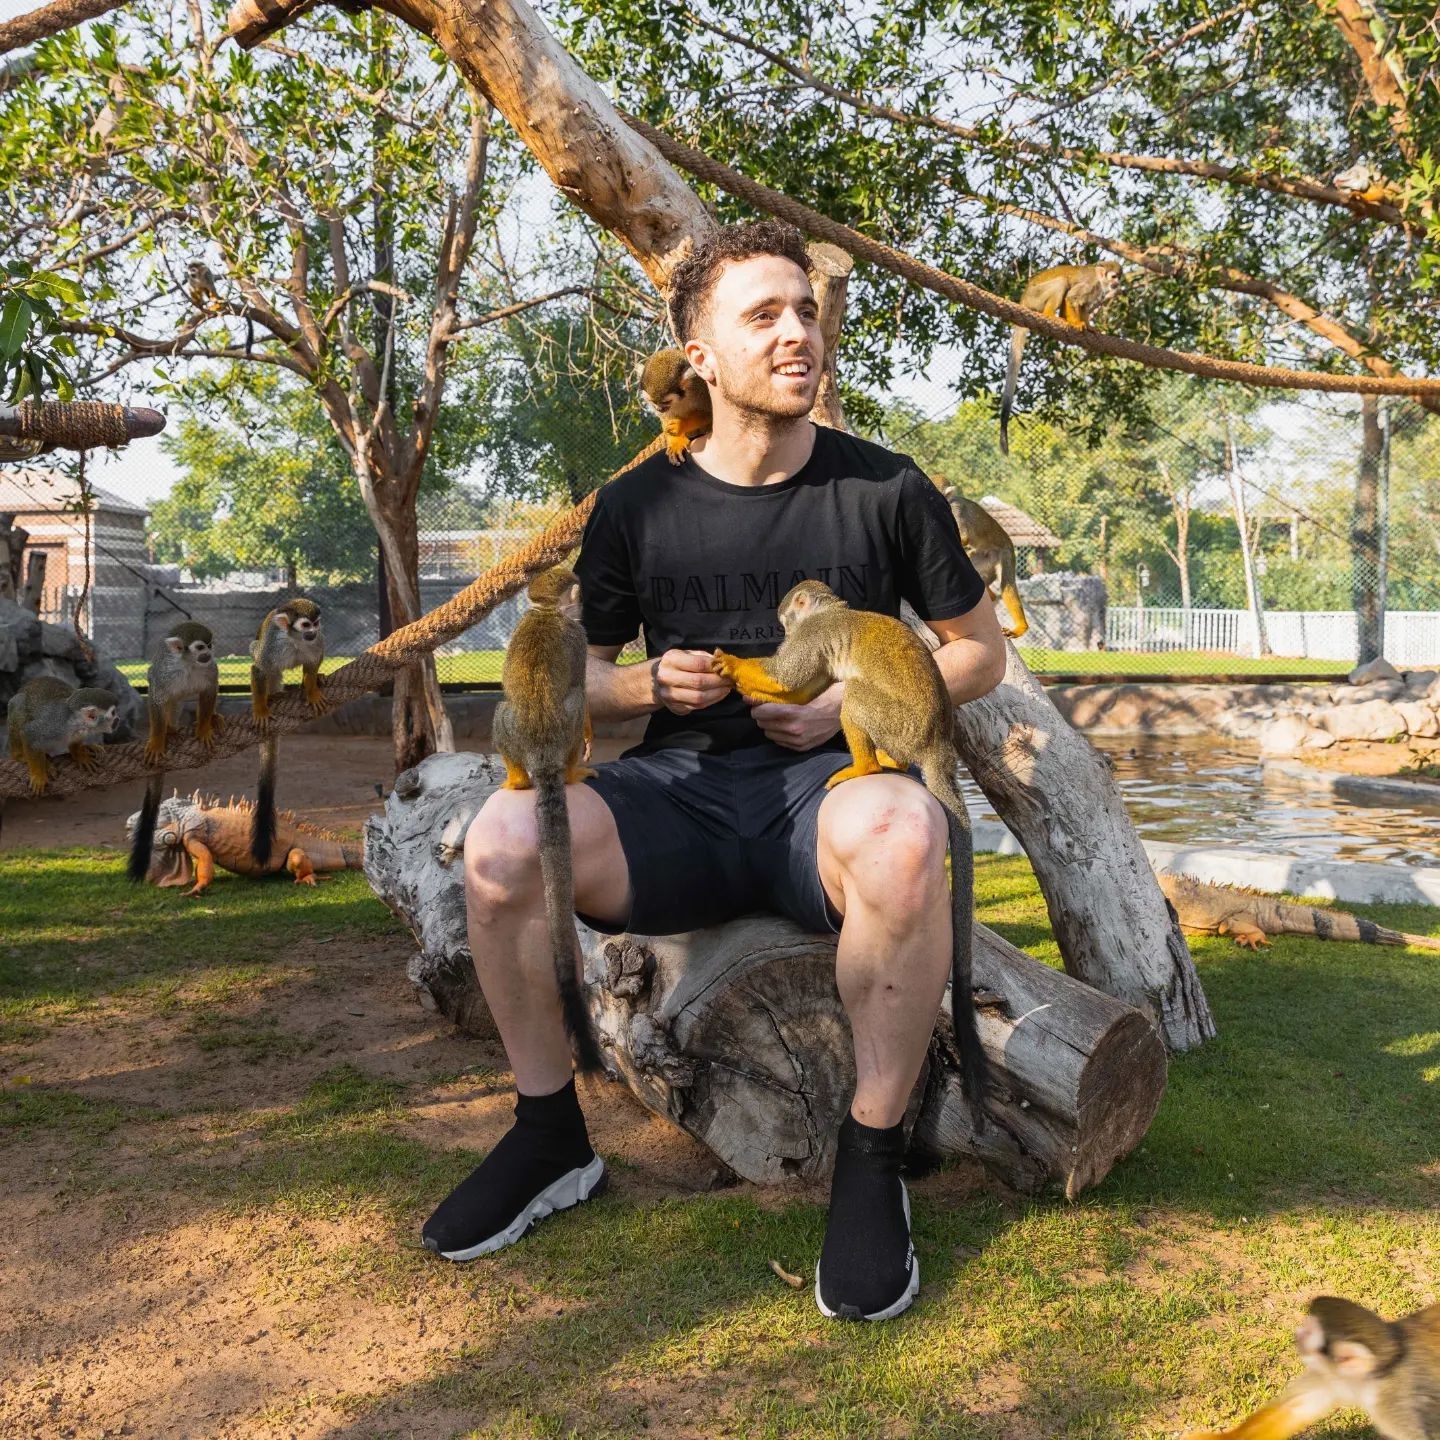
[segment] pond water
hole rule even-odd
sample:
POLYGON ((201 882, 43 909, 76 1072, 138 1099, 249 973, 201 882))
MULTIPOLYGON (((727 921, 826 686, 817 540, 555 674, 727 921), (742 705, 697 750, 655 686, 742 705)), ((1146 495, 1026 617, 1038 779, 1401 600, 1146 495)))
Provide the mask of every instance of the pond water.
MULTIPOLYGON (((1093 743, 1112 760, 1116 778, 1137 831, 1146 839, 1243 848, 1317 859, 1348 859, 1416 865, 1440 866, 1440 790, 1434 804, 1396 803, 1387 796, 1368 802, 1265 778, 1256 754, 1219 738, 1123 736, 1094 738, 1093 743)), ((976 789, 966 790, 975 816, 993 818, 993 812, 976 789)))

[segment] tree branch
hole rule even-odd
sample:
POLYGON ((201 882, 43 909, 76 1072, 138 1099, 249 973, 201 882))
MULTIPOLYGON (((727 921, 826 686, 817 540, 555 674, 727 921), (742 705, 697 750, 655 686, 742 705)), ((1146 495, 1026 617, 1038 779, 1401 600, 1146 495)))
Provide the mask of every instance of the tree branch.
POLYGON ((26 13, 0 25, 0 54, 8 53, 105 14, 123 4, 125 0, 56 0, 52 4, 26 13))
MULTIPOLYGON (((1034 225, 1073 236, 1165 278, 1186 278, 1203 269, 1214 288, 1262 299, 1380 377, 1391 378, 1404 374, 1391 363, 1372 352, 1367 345, 1332 318, 1272 281, 1254 277, 1232 266, 1211 266, 1203 257, 1177 245, 1145 249, 1103 235, 1081 225, 1020 206, 993 204, 975 195, 962 197, 1034 225)), ((1433 413, 1440 413, 1440 395, 1417 395, 1418 402, 1433 413)))
POLYGON ((1378 45, 1373 37, 1372 25, 1388 26, 1388 22, 1368 0, 1315 0, 1317 10, 1334 22, 1359 59, 1365 84, 1375 105, 1385 111, 1398 148, 1407 162, 1413 166, 1416 160, 1407 91, 1408 86, 1403 64, 1393 45, 1393 32, 1378 45))
POLYGON ((1151 156, 1052 145, 1012 137, 1002 140, 991 139, 979 129, 935 116, 914 114, 876 103, 820 79, 808 67, 795 62, 759 42, 695 15, 695 24, 733 44, 760 55, 808 87, 861 112, 902 125, 939 130, 995 154, 1020 153, 1087 164, 1099 162, 1118 168, 1203 179, 1250 189, 1262 189, 1319 204, 1329 205, 1407 229, 1419 228, 1396 206, 1388 202, 1367 200, 1311 178, 1292 177, 1176 157, 1151 156))

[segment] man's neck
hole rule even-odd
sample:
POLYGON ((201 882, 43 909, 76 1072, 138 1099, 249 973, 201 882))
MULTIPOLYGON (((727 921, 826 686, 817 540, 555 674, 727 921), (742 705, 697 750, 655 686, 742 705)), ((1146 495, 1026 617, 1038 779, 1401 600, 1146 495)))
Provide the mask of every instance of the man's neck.
POLYGON ((807 417, 757 423, 760 417, 741 417, 720 412, 716 414, 711 432, 692 443, 691 453, 697 464, 712 477, 734 485, 758 487, 783 481, 797 473, 809 459, 815 442, 815 429, 807 417))

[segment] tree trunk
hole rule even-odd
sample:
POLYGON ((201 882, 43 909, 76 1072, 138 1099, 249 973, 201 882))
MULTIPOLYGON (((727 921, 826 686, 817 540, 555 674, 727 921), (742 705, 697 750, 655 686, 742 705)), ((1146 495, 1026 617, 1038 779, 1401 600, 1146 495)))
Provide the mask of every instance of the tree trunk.
POLYGON ((1254 626, 1254 650, 1257 657, 1268 655, 1270 651, 1264 622, 1263 605, 1256 578, 1252 546, 1252 536, 1245 504, 1243 482, 1239 475, 1230 417, 1227 411, 1225 417, 1226 433, 1224 451, 1224 465, 1239 537, 1247 604, 1254 626))
POLYGON ((1352 601, 1357 623, 1357 663, 1365 663, 1381 655, 1381 618, 1378 593, 1379 557, 1378 535, 1380 474, 1383 440, 1377 397, 1361 396, 1362 440, 1352 514, 1351 533, 1352 569, 1352 601))
MULTIPOLYGON (((778 917, 751 917, 685 935, 604 937, 580 926, 586 993, 608 1069, 648 1106, 705 1143, 728 1169, 758 1184, 822 1175, 830 1169, 836 1135, 854 1090, 853 1046, 834 982, 835 939, 807 934, 778 917)), ((1099 1180, 1142 1139, 1164 1091, 1165 1050, 1146 1016, 1029 958, 982 925, 976 927, 975 976, 980 1033, 994 1072, 983 1135, 970 1129, 945 1015, 909 1108, 917 1144, 940 1156, 973 1155, 1017 1189, 1058 1185, 1071 1197, 1099 1180)), ((436 756, 398 778, 384 814, 367 822, 364 863, 373 888, 412 929, 421 948, 408 969, 421 1000, 467 1029, 489 1029, 465 930, 461 848, 470 821, 500 780, 500 768, 481 755, 436 756)))
MULTIPOLYGON (((396 773, 406 770, 437 750, 454 751, 453 729, 445 711, 436 670, 435 658, 432 654, 396 673, 392 698, 392 727, 396 773)), ((384 523, 389 552, 402 558, 403 572, 387 562, 386 575, 390 616, 397 628, 420 618, 418 524, 413 504, 407 510, 387 508, 374 517, 377 529, 384 523)))
POLYGON ((21 579, 22 556, 29 537, 28 531, 14 525, 15 516, 13 512, 0 513, 0 598, 14 600, 20 587, 21 579))
POLYGON ((812 284, 818 305, 824 352, 821 380, 812 414, 814 420, 836 429, 847 429, 839 392, 837 376, 837 356, 849 279, 853 266, 853 258, 836 246, 823 242, 814 242, 807 247, 812 263, 812 284))
POLYGON ((1105 761, 1062 717, 1007 640, 1007 670, 1000 688, 957 709, 957 747, 973 778, 1026 850, 1042 889, 1068 974, 1151 1015, 1171 1050, 1187 1050, 1214 1036, 1214 1024, 1183 935, 1170 919, 1165 902, 1105 761))
POLYGON ((42 609, 48 557, 44 550, 35 550, 28 555, 24 590, 20 600, 22 607, 38 615, 42 609))

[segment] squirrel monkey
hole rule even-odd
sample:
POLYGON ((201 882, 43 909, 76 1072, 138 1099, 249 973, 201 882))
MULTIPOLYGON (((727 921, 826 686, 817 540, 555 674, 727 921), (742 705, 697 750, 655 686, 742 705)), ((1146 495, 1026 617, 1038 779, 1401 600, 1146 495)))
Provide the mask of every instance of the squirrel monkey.
POLYGON ((117 700, 111 692, 97 688, 76 688, 53 676, 41 676, 26 682, 10 700, 6 709, 10 758, 27 766, 32 793, 43 796, 51 775, 48 757, 66 753, 83 771, 95 770, 98 760, 95 750, 117 727, 117 700))
POLYGON ((275 784, 278 743, 271 734, 270 697, 283 689, 285 670, 301 666, 303 695, 316 715, 330 708, 321 691, 319 673, 325 652, 319 607, 308 598, 298 597, 286 601, 264 616, 252 646, 251 689, 252 717, 261 735, 260 764, 252 826, 251 853, 258 865, 268 865, 275 832, 275 784))
MULTIPOLYGON (((1084 266, 1062 265, 1043 270, 1030 278, 1018 303, 1049 317, 1058 316, 1076 328, 1087 329, 1093 316, 1119 292, 1122 282, 1121 266, 1114 261, 1084 266)), ((1008 426, 1022 357, 1028 334, 1025 326, 1012 326, 1010 353, 1000 408, 1000 451, 1008 456, 1008 426)))
POLYGON ((592 732, 585 692, 586 636, 578 620, 579 581, 572 571, 558 566, 538 574, 528 585, 531 608, 522 616, 507 647, 502 668, 503 701, 497 706, 493 723, 493 741, 506 765, 505 790, 535 789, 540 864, 547 919, 564 1019, 582 1071, 599 1070, 602 1061, 576 977, 572 851, 565 787, 596 773, 580 764, 590 755, 592 732))
POLYGON ((204 262, 196 260, 189 263, 185 276, 185 289, 188 297, 197 310, 207 312, 213 307, 218 306, 221 302, 214 274, 204 262))
POLYGON ((1397 203, 1400 197, 1398 189, 1388 181, 1368 159, 1362 158, 1347 169, 1335 175, 1332 182, 1333 186, 1345 194, 1351 203, 1397 203))
POLYGON ((952 891, 952 1017, 966 1095, 978 1130, 983 1128, 983 1091, 987 1068, 976 1025, 971 980, 973 937, 973 854, 968 814, 955 780, 954 707, 936 663, 921 638, 895 616, 854 611, 821 581, 807 579, 783 596, 777 615, 786 635, 775 655, 764 659, 741 658, 716 649, 711 666, 749 700, 806 705, 835 681, 846 681, 840 721, 853 761, 830 778, 827 789, 850 779, 919 764, 926 788, 945 809, 950 846, 952 891))
POLYGON ((1029 627, 1015 579, 1016 561, 1014 544, 997 520, 979 504, 968 499, 952 486, 944 486, 942 491, 955 517, 962 544, 974 567, 994 596, 1003 601, 1012 619, 1014 628, 1003 630, 1009 639, 1015 640, 1024 635, 1029 627))
POLYGON ((691 439, 709 432, 712 426, 712 414, 709 388, 690 365, 680 349, 672 347, 654 352, 645 363, 640 378, 641 389, 648 403, 659 417, 666 444, 666 452, 671 464, 680 465, 687 454, 691 439))
MULTIPOLYGON (((180 708, 190 699, 196 700, 195 739, 211 750, 223 724, 216 712, 219 680, 211 629, 195 621, 185 621, 173 626, 154 649, 148 671, 148 706, 149 728, 145 756, 149 766, 163 766, 169 735, 180 708)), ((134 883, 143 881, 148 869, 164 783, 163 768, 150 777, 134 831, 126 874, 134 883)))
MULTIPOLYGON (((1365 1307, 1341 1298, 1325 1296, 1313 1300, 1295 1338, 1305 1370, 1280 1396, 1222 1435, 1224 1440, 1284 1440, 1343 1407, 1362 1409, 1385 1440, 1436 1440, 1440 1435, 1440 1304, 1435 1304, 1390 1323, 1365 1307)), ((1193 1432, 1185 1440, 1223 1440, 1214 1432, 1193 1432)))

